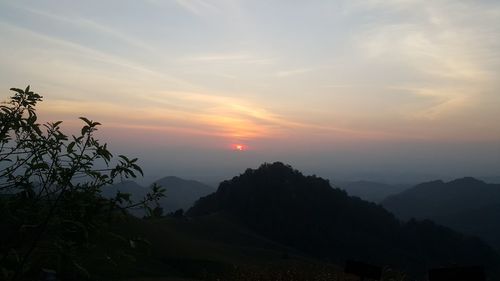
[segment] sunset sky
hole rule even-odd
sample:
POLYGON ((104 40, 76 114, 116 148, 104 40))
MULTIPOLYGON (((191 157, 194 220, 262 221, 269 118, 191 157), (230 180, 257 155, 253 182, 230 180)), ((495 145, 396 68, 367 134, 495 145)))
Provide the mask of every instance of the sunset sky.
POLYGON ((30 86, 45 97, 38 111, 43 120, 63 120, 70 132, 80 124, 77 118, 83 116, 102 122, 101 137, 110 143, 111 150, 140 158, 148 179, 169 175, 212 181, 231 176, 266 161, 282 161, 306 172, 330 178, 353 179, 374 179, 396 182, 467 176, 500 176, 500 1, 488 0, 364 0, 326 1, 218 0, 14 1, 0 0, 0 85, 2 101, 10 96, 9 88, 30 86))

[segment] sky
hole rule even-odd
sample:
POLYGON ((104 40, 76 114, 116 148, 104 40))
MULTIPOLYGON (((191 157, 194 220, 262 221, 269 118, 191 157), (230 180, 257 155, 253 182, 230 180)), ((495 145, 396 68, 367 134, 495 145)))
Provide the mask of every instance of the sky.
POLYGON ((99 135, 115 153, 139 157, 146 174, 145 181, 168 175, 173 175, 213 182, 234 176, 263 162, 283 161, 303 171, 332 179, 366 179, 390 182, 406 182, 467 176, 500 176, 500 2, 492 0, 348 0, 342 1, 296 0, 118 0, 114 1, 0 0, 0 91, 2 101, 10 96, 9 88, 30 86, 45 98, 38 108, 40 119, 48 121, 63 120, 67 130, 71 132, 81 125, 77 117, 84 116, 102 123, 99 135))

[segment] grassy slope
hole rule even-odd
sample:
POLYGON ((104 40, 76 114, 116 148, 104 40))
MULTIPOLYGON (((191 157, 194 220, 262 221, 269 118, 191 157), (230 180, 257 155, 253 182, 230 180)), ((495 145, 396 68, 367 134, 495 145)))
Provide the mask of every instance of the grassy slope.
POLYGON ((292 268, 301 268, 300 274, 306 274, 310 271, 316 274, 341 274, 342 270, 338 267, 314 260, 294 250, 278 244, 256 234, 237 223, 228 216, 220 214, 216 214, 192 219, 180 219, 168 218, 145 221, 133 218, 117 226, 126 237, 143 237, 151 243, 150 248, 141 255, 136 263, 128 265, 124 270, 133 278, 128 280, 187 280, 183 278, 202 279, 210 279, 232 272, 233 280, 250 280, 264 277, 247 275, 263 274, 270 278, 275 278, 292 268), (240 275, 235 279, 234 272, 240 275))

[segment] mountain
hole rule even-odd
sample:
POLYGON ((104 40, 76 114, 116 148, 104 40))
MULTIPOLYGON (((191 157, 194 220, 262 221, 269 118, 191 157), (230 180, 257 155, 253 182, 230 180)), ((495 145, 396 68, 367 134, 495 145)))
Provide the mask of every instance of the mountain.
POLYGON ((387 197, 391 195, 396 194, 410 187, 409 185, 401 184, 388 184, 370 181, 360 180, 362 181, 334 181, 334 186, 344 190, 350 195, 360 197, 361 199, 373 202, 378 203, 387 197))
POLYGON ((187 213, 188 216, 199 217, 224 212, 234 216, 251 229, 264 236, 314 256, 340 262, 349 259, 358 260, 395 267, 422 277, 428 268, 445 265, 458 264, 481 264, 497 277, 500 266, 500 259, 497 253, 479 239, 465 236, 445 227, 437 225, 430 221, 412 221, 403 224, 381 206, 348 195, 345 191, 331 187, 328 181, 315 176, 306 176, 289 166, 277 162, 272 164, 265 164, 257 169, 248 169, 242 174, 228 181, 222 182, 216 192, 200 199, 187 213))
POLYGON ((500 184, 500 176, 482 176, 484 177, 479 177, 480 180, 490 183, 500 184))
POLYGON ((492 246, 498 251, 500 251, 500 204, 494 204, 471 210, 462 211, 452 215, 437 217, 434 220, 455 230, 468 234, 478 236, 492 246))
POLYGON ((181 209, 188 210, 199 198, 214 192, 215 188, 213 187, 194 180, 188 180, 173 176, 167 176, 154 182, 167 189, 166 190, 166 196, 160 199, 160 204, 166 212, 172 212, 181 209))
MULTIPOLYGON (((173 176, 168 176, 153 182, 160 185, 166 189, 165 196, 159 200, 159 204, 163 209, 165 213, 172 212, 181 209, 186 210, 191 207, 198 198, 205 196, 215 191, 215 188, 212 187, 197 181, 184 179, 173 176)), ((124 181, 105 188, 103 194, 106 197, 111 197, 119 191, 132 194, 131 199, 136 202, 144 198, 149 189, 138 184, 133 181, 124 181)), ((141 210, 132 210, 131 213, 137 216, 143 216, 144 212, 141 210)))
POLYGON ((412 188, 395 195, 389 197, 382 201, 382 205, 402 219, 416 218, 423 219, 431 219, 439 223, 465 233, 478 236, 496 248, 500 250, 500 227, 498 223, 500 220, 500 184, 489 184, 473 178, 467 177, 448 182, 438 181, 434 181, 420 184, 412 188))
POLYGON ((148 189, 130 180, 127 181, 123 181, 110 186, 105 187, 103 190, 103 195, 106 197, 114 196, 115 195, 117 191, 119 191, 123 193, 129 193, 131 194, 134 201, 140 199, 147 193, 148 189))

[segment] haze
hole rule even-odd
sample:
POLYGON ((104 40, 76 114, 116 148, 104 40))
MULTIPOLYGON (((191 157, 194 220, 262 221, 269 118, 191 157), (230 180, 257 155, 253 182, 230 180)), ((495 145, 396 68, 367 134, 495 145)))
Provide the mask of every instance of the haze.
POLYGON ((0 86, 3 101, 8 99, 10 87, 30 87, 44 96, 39 115, 45 120, 64 120, 68 131, 79 127, 78 116, 84 116, 103 123, 100 136, 109 143, 112 151, 140 158, 148 179, 174 175, 208 181, 216 181, 265 162, 283 161, 306 173, 314 173, 328 178, 371 179, 399 182, 467 176, 500 176, 500 1, 424 1, 402 0, 330 1, 150 0, 139 1, 0 1, 0 86), (245 146, 243 152, 233 149, 238 144, 245 146))

